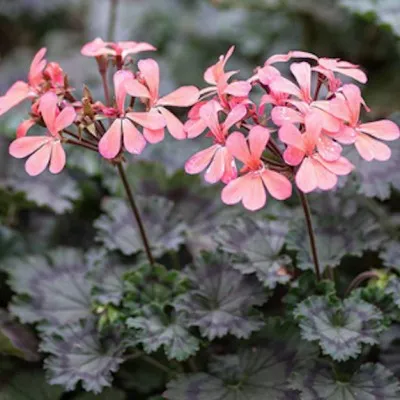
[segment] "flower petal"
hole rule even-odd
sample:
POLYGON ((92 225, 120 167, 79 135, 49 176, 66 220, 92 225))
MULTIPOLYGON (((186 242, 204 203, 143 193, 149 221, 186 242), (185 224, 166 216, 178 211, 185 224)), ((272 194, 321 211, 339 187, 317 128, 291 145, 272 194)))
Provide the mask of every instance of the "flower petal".
POLYGON ((308 193, 316 189, 317 185, 317 178, 314 166, 312 162, 308 156, 303 161, 297 173, 295 178, 296 184, 301 191, 305 193, 308 193))
POLYGON ((201 119, 196 119, 198 120, 188 120, 184 125, 184 130, 187 134, 187 137, 190 139, 198 137, 207 127, 206 123, 201 119))
POLYGON ((229 182, 223 189, 221 193, 221 198, 224 203, 230 205, 238 203, 242 199, 243 195, 247 189, 247 182, 249 178, 247 175, 240 177, 235 179, 229 182))
POLYGON ((21 102, 29 97, 30 89, 27 83, 21 81, 17 81, 9 88, 5 95, 0 97, 0 115, 2 115, 21 102))
POLYGON ((65 128, 72 124, 76 118, 76 113, 73 107, 71 106, 66 106, 60 113, 57 117, 55 121, 55 128, 56 132, 60 132, 65 128))
POLYGON ((321 164, 328 170, 337 175, 347 175, 354 169, 354 165, 344 157, 340 157, 340 158, 334 161, 329 162, 325 160, 318 154, 314 154, 313 158, 319 162, 321 164))
POLYGON ((252 158, 256 159, 256 160, 260 159, 263 152, 268 142, 270 137, 270 133, 268 129, 264 127, 260 126, 253 126, 250 131, 248 137, 249 143, 249 147, 252 158))
POLYGON ((46 168, 49 162, 52 150, 52 143, 48 142, 33 154, 29 157, 25 164, 25 169, 27 173, 31 176, 36 176, 43 172, 46 168))
POLYGON ((234 132, 229 135, 226 142, 226 146, 231 154, 245 164, 247 164, 252 161, 252 157, 248 147, 247 142, 243 134, 239 132, 234 132))
POLYGON ((159 87, 160 73, 158 64, 155 60, 151 59, 145 59, 138 62, 138 67, 142 75, 146 82, 146 84, 150 90, 151 98, 155 101, 159 98, 159 87))
POLYGON ((277 172, 267 169, 262 172, 262 179, 267 189, 271 196, 278 200, 284 200, 290 197, 292 193, 292 186, 288 178, 281 174, 277 172))
POLYGON ((190 106, 194 104, 198 101, 199 97, 199 91, 197 87, 193 86, 183 86, 161 98, 157 101, 157 105, 164 105, 173 106, 186 107, 190 106))
POLYGON ((31 127, 35 125, 35 120, 31 119, 29 119, 21 122, 18 126, 16 132, 16 137, 19 138, 26 136, 27 133, 31 127))
POLYGON ((234 125, 240 121, 246 116, 247 112, 246 106, 242 105, 244 104, 239 104, 232 109, 227 116, 226 120, 224 121, 223 126, 224 132, 227 132, 229 128, 230 128, 234 125))
POLYGON ((126 149, 129 153, 136 154, 141 154, 146 145, 146 141, 143 136, 133 123, 127 119, 123 119, 122 122, 123 141, 126 149))
POLYGON ((115 119, 111 125, 99 142, 99 151, 102 156, 107 159, 111 159, 115 157, 119 152, 121 148, 122 124, 122 119, 115 119))
POLYGON ((166 126, 167 128, 170 133, 175 139, 180 140, 186 139, 186 135, 183 124, 182 123, 177 117, 168 110, 163 107, 159 107, 158 110, 160 111, 164 118, 166 122, 166 126))
POLYGON ((134 79, 131 71, 125 70, 118 70, 114 75, 113 79, 114 85, 115 99, 118 110, 120 114, 123 114, 125 110, 125 101, 127 94, 126 88, 127 82, 134 79))
POLYGON ((28 78, 29 83, 33 86, 37 85, 41 83, 43 79, 42 72, 46 65, 46 61, 47 60, 43 59, 47 50, 46 48, 41 48, 36 54, 33 59, 31 63, 28 78))
POLYGON ((329 190, 333 188, 337 183, 337 177, 334 173, 330 171, 322 164, 315 159, 312 158, 310 159, 313 165, 316 178, 317 182, 317 187, 321 189, 322 190, 329 190))
POLYGON ((364 133, 366 133, 380 139, 387 140, 389 141, 398 139, 400 136, 400 131, 398 126, 393 122, 389 120, 380 120, 376 121, 362 124, 359 126, 359 130, 364 133))
POLYGON ((265 205, 266 201, 266 194, 262 179, 259 174, 250 174, 248 179, 245 182, 245 190, 243 194, 242 202, 244 207, 249 210, 253 211, 261 209, 265 205))
POLYGON ((361 157, 367 161, 371 161, 375 159, 379 161, 387 161, 391 155, 391 151, 389 147, 385 144, 369 136, 359 133, 355 142, 355 146, 361 157))
POLYGON ((165 119, 161 114, 154 110, 152 110, 148 112, 131 112, 126 114, 126 118, 127 117, 142 126, 149 129, 156 130, 163 128, 167 125, 165 119))
POLYGON ((189 158, 185 164, 185 171, 189 174, 196 174, 204 170, 209 164, 213 157, 215 153, 220 147, 220 146, 216 144, 212 146, 199 152, 194 154, 193 156, 189 158))
POLYGON ((304 158, 306 156, 305 155, 304 151, 292 146, 288 146, 285 150, 283 154, 284 159, 286 163, 292 166, 296 166, 300 164, 304 158))
POLYGON ((342 147, 336 142, 327 136, 325 135, 320 135, 317 142, 317 148, 318 152, 321 156, 321 157, 327 161, 333 161, 338 160, 340 156, 342 151, 342 147))
POLYGON ((9 147, 9 154, 16 158, 23 158, 31 154, 45 144, 49 142, 49 137, 41 136, 24 136, 26 137, 18 138, 11 143, 9 147))
POLYGON ((303 123, 304 121, 304 117, 302 114, 295 110, 291 108, 282 106, 278 106, 273 108, 271 112, 271 116, 272 120, 276 125, 281 126, 286 123, 293 123, 291 124, 299 123, 303 123))
POLYGON ((66 155, 62 145, 60 141, 54 141, 52 144, 52 149, 51 156, 50 165, 49 169, 51 173, 56 174, 60 173, 63 169, 65 167, 66 161, 66 155))
POLYGON ((302 94, 301 98, 308 103, 312 101, 311 94, 311 69, 310 65, 306 62, 302 62, 300 63, 293 63, 290 67, 291 71, 295 77, 297 82, 301 89, 302 94))
POLYGON ((39 109, 46 126, 52 135, 55 136, 57 135, 56 123, 56 119, 58 110, 58 105, 57 107, 58 100, 57 95, 53 92, 47 92, 40 98, 39 109))
POLYGON ((217 182, 221 179, 224 174, 225 166, 225 156, 226 152, 225 152, 223 147, 220 147, 215 153, 213 158, 205 173, 204 177, 207 182, 212 184, 217 182))
POLYGON ((165 132, 164 128, 159 129, 157 130, 153 130, 146 128, 144 128, 143 131, 143 135, 147 141, 148 142, 153 144, 161 142, 164 138, 165 136, 165 132))
POLYGON ((149 91, 146 87, 145 85, 141 84, 138 80, 134 79, 129 79, 125 84, 125 88, 127 92, 130 96, 144 98, 150 98, 151 96, 149 91))
POLYGON ((285 123, 279 130, 279 137, 282 142, 286 144, 296 148, 301 151, 305 152, 305 147, 303 138, 301 133, 298 129, 297 127, 290 123, 285 123))
POLYGON ((237 81, 229 84, 223 91, 224 94, 228 94, 233 96, 242 97, 247 97, 252 88, 251 84, 249 82, 243 81, 237 81))

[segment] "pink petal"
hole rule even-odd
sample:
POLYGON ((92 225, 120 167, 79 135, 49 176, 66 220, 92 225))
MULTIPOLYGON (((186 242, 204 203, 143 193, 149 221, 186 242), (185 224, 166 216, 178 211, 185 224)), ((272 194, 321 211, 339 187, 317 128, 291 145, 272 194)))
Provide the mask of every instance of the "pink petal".
POLYGON ((29 157, 25 164, 25 169, 27 173, 31 176, 36 176, 43 172, 46 168, 49 162, 52 150, 52 143, 48 142, 42 147, 29 157))
POLYGON ((224 130, 224 132, 227 132, 230 127, 231 127, 240 121, 246 116, 247 112, 247 110, 245 106, 241 104, 239 104, 232 109, 227 116, 227 117, 223 124, 224 130))
POLYGON ((342 151, 342 147, 337 143, 330 138, 325 135, 320 135, 320 136, 317 142, 317 148, 318 152, 321 156, 321 157, 327 161, 333 161, 338 160, 340 156, 342 151))
POLYGON ((66 155, 64 150, 60 141, 54 141, 52 144, 52 149, 51 156, 50 165, 49 169, 51 173, 56 174, 60 173, 63 169, 65 167, 66 161, 66 155))
POLYGON ((337 175, 347 175, 354 169, 354 165, 347 160, 346 158, 342 157, 338 158, 337 160, 333 161, 330 162, 325 160, 318 154, 314 154, 312 158, 322 165, 328 170, 333 173, 337 175))
POLYGON ((302 99, 307 102, 311 102, 311 69, 310 65, 306 62, 299 63, 294 63, 290 66, 291 71, 295 77, 297 82, 301 89, 302 93, 302 99))
POLYGON ((53 92, 47 92, 40 98, 39 109, 46 126, 52 135, 56 136, 58 132, 56 128, 56 118, 58 110, 58 105, 57 107, 58 99, 57 95, 53 92))
POLYGON ((333 173, 327 169, 325 168, 326 167, 314 159, 310 159, 314 167, 314 170, 317 182, 317 187, 321 189, 322 190, 329 190, 333 188, 337 183, 337 176, 333 173))
POLYGON ((252 159, 252 155, 251 155, 248 147, 247 142, 243 134, 239 132, 234 132, 229 135, 226 142, 226 146, 231 154, 245 164, 250 163, 252 159))
POLYGON ((151 59, 145 59, 138 62, 138 67, 141 73, 145 80, 150 92, 152 99, 158 99, 159 95, 159 85, 160 73, 158 64, 155 60, 151 59))
POLYGON ((224 203, 230 205, 238 203, 241 200, 244 193, 247 189, 247 182, 250 176, 246 175, 235 179, 229 182, 223 189, 221 193, 221 198, 224 203))
POLYGON ((224 156, 225 164, 224 173, 221 179, 222 182, 226 184, 237 177, 237 170, 235 161, 233 157, 230 153, 228 149, 225 147, 220 150, 220 151, 225 153, 224 156))
POLYGON ((137 80, 135 79, 129 79, 125 84, 125 88, 127 92, 130 96, 144 98, 150 98, 151 96, 149 90, 142 84, 137 80))
POLYGON ((193 86, 183 86, 165 96, 161 98, 157 101, 157 105, 167 105, 172 106, 187 107, 192 105, 198 101, 199 97, 199 91, 197 87, 193 86))
POLYGON ((267 65, 257 71, 257 76, 261 83, 265 85, 269 85, 273 80, 281 75, 279 71, 276 68, 269 65, 267 65))
POLYGON ((266 194, 261 176, 257 174, 250 174, 248 179, 245 181, 246 185, 245 186, 245 190, 243 194, 242 202, 244 207, 249 210, 254 211, 260 209, 265 205, 266 201, 266 194))
POLYGON ((10 87, 4 96, 0 97, 0 115, 5 113, 18 104, 29 97, 30 89, 27 83, 21 81, 17 81, 10 87))
POLYGON ((350 77, 364 84, 367 82, 367 77, 365 73, 359 69, 357 68, 334 68, 333 71, 350 77))
POLYGON ((359 126, 359 130, 364 133, 366 133, 380 139, 387 140, 389 141, 398 139, 400 136, 400 131, 398 126, 393 122, 389 120, 381 120, 362 124, 359 126))
POLYGON ((324 132, 339 142, 343 144, 353 144, 355 141, 358 135, 354 128, 350 127, 346 125, 343 125, 338 132, 324 132))
POLYGON ((225 151, 223 151, 224 147, 220 147, 215 153, 213 158, 204 175, 206 181, 213 184, 217 182, 221 179, 224 174, 225 166, 225 151))
POLYGON ((216 144, 206 149, 194 154, 193 156, 189 158, 185 164, 185 171, 189 174, 196 174, 204 170, 209 164, 217 150, 220 148, 220 145, 216 144))
POLYGON ((163 128, 167 125, 165 119, 161 114, 154 110, 149 111, 151 112, 135 112, 127 113, 126 116, 133 121, 144 127, 149 129, 156 130, 163 128))
POLYGON ((89 56, 93 57, 103 55, 108 55, 113 50, 107 49, 107 43, 105 42, 100 38, 97 38, 92 41, 84 45, 81 50, 81 54, 85 56, 89 56))
POLYGON ((284 200, 290 197, 292 193, 292 186, 289 180, 283 175, 271 170, 266 169, 262 173, 262 179, 267 189, 271 196, 278 200, 284 200))
POLYGON ((261 126, 255 126, 251 128, 248 136, 250 152, 253 159, 258 160, 260 159, 263 152, 268 142, 270 137, 270 133, 268 129, 261 126))
POLYGON ((315 107, 315 103, 317 103, 318 102, 313 102, 312 105, 313 112, 316 112, 320 117, 322 125, 322 128, 329 131, 334 132, 338 131, 340 128, 341 123, 339 119, 332 115, 320 109, 315 107))
POLYGON ((136 128, 132 122, 127 119, 123 119, 122 124, 123 138, 124 146, 129 153, 134 154, 141 154, 146 145, 146 141, 140 131, 136 128))
POLYGON ((306 151, 310 152, 313 151, 318 141, 321 134, 322 128, 322 119, 320 114, 314 110, 310 111, 305 117, 305 126, 306 130, 304 134, 304 138, 306 146, 306 151))
POLYGON ((304 121, 304 116, 300 113, 292 108, 287 107, 277 106, 272 109, 271 114, 272 120, 276 125, 280 126, 284 124, 289 122, 293 124, 296 123, 303 123, 304 121))
POLYGON ((121 148, 122 124, 122 119, 115 119, 107 131, 104 135, 99 142, 99 151, 102 156, 107 159, 111 159, 117 156, 121 148))
POLYGON ((252 88, 251 84, 249 82, 243 81, 237 81, 228 85, 223 92, 230 95, 240 97, 247 97, 252 88))
POLYGON ((16 135, 17 138, 20 138, 26 136, 27 133, 30 128, 35 125, 35 120, 31 119, 27 120, 25 120, 20 123, 17 128, 16 135))
POLYGON ((287 93, 295 96, 298 98, 302 98, 302 92, 299 87, 289 80, 283 77, 277 77, 276 79, 271 82, 270 87, 272 91, 287 93))
POLYGON ((65 128, 72 124, 75 121, 76 117, 76 113, 73 107, 71 106, 66 106, 60 113, 57 117, 55 121, 55 128, 56 132, 60 132, 65 128))
POLYGON ((379 161, 387 161, 391 155, 391 151, 389 147, 385 144, 377 140, 376 140, 369 136, 363 134, 359 134, 356 139, 355 146, 362 158, 368 161, 375 159, 379 161))
POLYGON ((218 113, 220 110, 220 105, 214 100, 210 101, 200 108, 199 112, 200 118, 204 121, 211 131, 215 136, 219 136, 221 130, 218 118, 218 113))
POLYGON ((279 130, 279 137, 282 142, 286 144, 296 148, 304 152, 305 152, 305 147, 303 137, 300 131, 293 124, 289 123, 285 123, 279 130))
POLYGON ((297 187, 304 193, 308 193, 316 189, 318 184, 317 177, 314 166, 310 158, 306 157, 303 161, 296 175, 295 179, 297 187))
POLYGON ((180 140, 186 139, 186 135, 183 124, 182 123, 177 117, 168 110, 163 107, 159 107, 158 109, 161 113, 165 119, 167 128, 170 133, 175 139, 180 140))
POLYGON ((26 136, 14 140, 9 147, 9 154, 16 158, 23 158, 31 154, 44 145, 50 141, 49 137, 41 136, 26 136))
POLYGON ((143 130, 143 134, 145 138, 147 141, 148 142, 153 144, 161 142, 164 138, 165 136, 165 132, 164 128, 162 128, 158 130, 151 130, 147 128, 144 128, 143 130))
POLYGON ((42 72, 46 65, 46 60, 43 59, 47 50, 45 49, 47 48, 42 48, 37 52, 32 61, 31 64, 28 76, 28 80, 31 85, 35 86, 41 83, 43 79, 43 77, 42 72))
POLYGON ((125 110, 125 101, 127 94, 126 88, 127 82, 133 80, 133 75, 131 71, 125 70, 120 70, 115 73, 113 78, 114 84, 115 98, 118 110, 120 114, 123 114, 125 110))
POLYGON ((136 54, 140 52, 149 51, 153 51, 157 50, 155 47, 148 43, 144 42, 125 42, 126 43, 134 43, 134 45, 124 47, 124 46, 120 44, 123 44, 124 42, 119 42, 118 44, 121 48, 125 48, 122 52, 122 58, 125 58, 127 55, 132 54, 136 54))
POLYGON ((348 121, 353 125, 358 122, 360 113, 361 105, 363 101, 361 95, 360 89, 356 85, 352 84, 347 84, 342 87, 342 91, 345 97, 350 111, 351 117, 351 121, 348 121))
POLYGON ((300 164, 304 158, 306 156, 305 155, 304 151, 292 146, 288 146, 285 150, 283 154, 284 159, 286 163, 292 166, 296 166, 300 164))
POLYGON ((196 119, 198 120, 188 120, 184 125, 184 130, 187 134, 187 137, 190 139, 197 137, 204 131, 207 127, 206 123, 201 119, 196 119))

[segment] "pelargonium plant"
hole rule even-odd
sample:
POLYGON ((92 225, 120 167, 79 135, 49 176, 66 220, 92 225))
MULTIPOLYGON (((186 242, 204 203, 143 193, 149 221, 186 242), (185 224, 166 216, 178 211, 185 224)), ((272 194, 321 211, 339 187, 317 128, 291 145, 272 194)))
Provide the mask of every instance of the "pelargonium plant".
POLYGON ((167 94, 160 93, 160 66, 154 58, 135 59, 137 54, 156 51, 150 43, 128 41, 108 42, 98 38, 82 47, 81 53, 96 62, 104 91, 104 99, 96 99, 85 84, 80 98, 59 63, 46 61, 44 48, 33 57, 27 81, 17 81, 0 99, 0 115, 22 102, 30 102, 30 116, 20 123, 8 153, 18 159, 26 158, 25 171, 33 178, 47 170, 58 175, 66 166, 69 145, 93 152, 117 170, 128 200, 127 204, 118 197, 106 198, 102 204, 104 213, 95 223, 101 247, 83 252, 77 249, 58 248, 45 255, 28 256, 25 261, 7 260, 6 267, 15 296, 9 311, 23 323, 35 323, 49 383, 74 391, 80 383, 85 390, 100 393, 116 377, 116 388, 129 378, 134 388, 154 399, 274 399, 400 399, 400 385, 392 371, 377 362, 375 349, 383 332, 400 319, 399 279, 395 272, 372 270, 361 273, 346 285, 335 270, 345 254, 360 257, 366 249, 374 251, 387 245, 387 238, 379 229, 369 210, 353 209, 351 194, 345 186, 346 177, 354 172, 354 150, 364 161, 388 162, 392 152, 386 142, 400 138, 400 128, 388 118, 363 123, 360 113, 370 111, 359 89, 368 79, 359 66, 338 59, 324 58, 300 50, 271 56, 246 79, 237 78, 239 71, 228 70, 233 46, 204 72, 205 87, 183 86, 167 94), (196 204, 192 197, 210 188, 181 174, 158 193, 142 192, 138 197, 131 188, 130 177, 140 187, 147 178, 136 161, 127 175, 125 165, 148 147, 164 140, 166 131, 175 139, 174 151, 179 153, 181 142, 203 136, 204 148, 191 156, 183 167, 188 175, 204 173, 204 182, 222 187, 219 197, 196 204), (141 362, 150 369, 148 382, 141 382, 141 362), (316 205, 309 205, 306 194, 318 191, 316 205), (179 190, 186 195, 172 195, 175 180, 183 182, 179 190), (188 113, 182 123, 182 108, 188 113))

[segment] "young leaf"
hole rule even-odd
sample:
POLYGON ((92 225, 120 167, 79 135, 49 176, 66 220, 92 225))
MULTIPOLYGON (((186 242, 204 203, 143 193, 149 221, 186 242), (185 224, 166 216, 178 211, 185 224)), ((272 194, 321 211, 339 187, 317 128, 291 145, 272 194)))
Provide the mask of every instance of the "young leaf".
POLYGON ((290 389, 288 379, 295 365, 295 354, 278 345, 270 348, 254 348, 244 350, 235 355, 227 355, 216 358, 209 367, 210 373, 199 373, 181 376, 170 382, 164 395, 168 400, 234 400, 239 399, 264 400, 268 399, 281 400, 295 400, 299 398, 296 392, 290 389))
POLYGON ((189 333, 184 324, 181 317, 173 315, 170 317, 162 313, 146 308, 141 316, 127 319, 127 326, 133 329, 133 337, 128 339, 132 345, 142 344, 146 353, 151 353, 157 351, 162 345, 168 359, 175 359, 179 361, 183 361, 196 353, 199 349, 199 340, 189 333))
POLYGON ((290 259, 286 256, 279 255, 282 249, 288 232, 288 225, 286 221, 276 220, 270 220, 252 217, 240 217, 228 224, 222 226, 215 235, 215 239, 223 250, 233 255, 232 260, 232 266, 239 271, 244 274, 256 273, 259 280, 268 288, 273 289, 279 283, 285 283, 290 280, 290 276, 285 267, 289 263, 290 259))
POLYGON ((383 316, 381 311, 374 306, 361 300, 350 298, 343 301, 337 304, 332 304, 324 296, 311 296, 298 305, 294 311, 294 316, 299 322, 302 337, 307 340, 312 341, 318 341, 324 354, 328 355, 338 361, 345 361, 350 358, 354 358, 360 354, 362 344, 367 344, 372 345, 378 343, 378 334, 385 328, 382 322, 383 316))
POLYGON ((11 303, 10 310, 24 322, 48 322, 47 328, 52 328, 87 318, 91 315, 90 290, 90 283, 86 278, 88 268, 80 251, 74 249, 60 248, 49 253, 47 258, 40 256, 29 256, 23 259, 14 259, 7 263, 6 269, 10 276, 9 282, 13 290, 19 295, 28 295, 29 299, 19 296, 11 303))
POLYGON ((367 363, 362 365, 351 377, 339 377, 327 364, 320 362, 316 362, 312 367, 308 366, 294 373, 291 378, 293 388, 301 391, 300 400, 388 400, 395 400, 399 398, 400 394, 400 387, 399 383, 392 373, 380 364, 367 363))
POLYGON ((252 307, 256 305, 261 305, 267 300, 258 281, 250 276, 244 276, 231 267, 230 257, 222 253, 212 254, 203 252, 201 256, 196 259, 194 265, 185 270, 193 288, 178 298, 175 304, 177 311, 184 312, 189 326, 197 326, 203 336, 212 340, 218 337, 223 337, 229 333, 240 338, 247 338, 252 332, 261 328, 263 324, 262 320, 257 316, 252 307))
POLYGON ((61 327, 53 334, 44 336, 40 350, 51 354, 45 361, 45 367, 48 371, 51 384, 59 384, 64 386, 68 390, 72 390, 76 387, 77 383, 81 381, 85 390, 100 393, 103 388, 111 385, 111 373, 116 371, 121 363, 123 362, 122 355, 124 348, 121 338, 112 336, 104 338, 100 337, 94 320, 86 320, 84 324, 78 323, 61 327))
POLYGON ((56 385, 51 385, 46 382, 45 375, 42 371, 36 370, 31 371, 27 370, 27 371, 16 373, 9 381, 0 383, 0 400, 60 400, 63 392, 63 387, 56 385))
MULTIPOLYGON (((169 250, 177 250, 184 241, 184 234, 185 227, 180 218, 173 209, 174 205, 171 201, 161 197, 151 196, 153 197, 138 197, 138 204, 146 231, 154 254, 157 257, 169 250)), ((108 198, 103 203, 102 207, 105 214, 98 219, 94 224, 98 231, 97 240, 103 243, 108 250, 119 250, 126 255, 131 255, 143 250, 143 246, 141 237, 135 221, 129 208, 125 200, 114 198, 108 198)))

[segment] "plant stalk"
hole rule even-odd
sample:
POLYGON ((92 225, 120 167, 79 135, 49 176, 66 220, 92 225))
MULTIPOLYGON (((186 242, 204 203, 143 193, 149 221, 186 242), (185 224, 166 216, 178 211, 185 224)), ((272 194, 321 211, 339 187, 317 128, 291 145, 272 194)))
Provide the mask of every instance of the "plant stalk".
POLYGON ((151 265, 154 265, 155 261, 151 251, 151 249, 143 223, 140 214, 139 210, 134 199, 133 193, 130 186, 125 172, 122 164, 118 162, 117 168, 123 184, 125 191, 127 195, 130 206, 138 227, 139 231, 148 260, 151 265))
POLYGON ((311 213, 307 198, 305 194, 301 190, 297 190, 301 203, 305 217, 306 223, 309 239, 311 250, 313 260, 317 279, 319 282, 321 279, 321 275, 319 262, 314 232, 312 222, 311 213))

